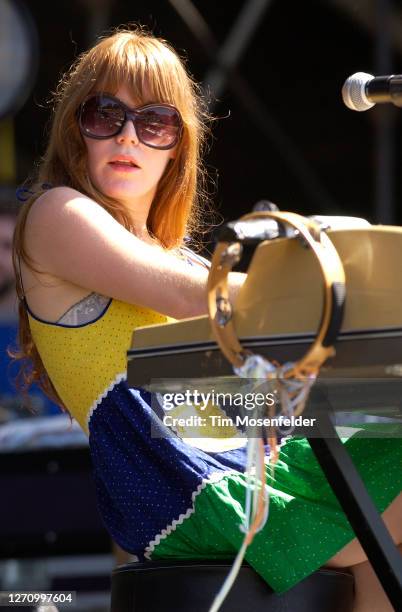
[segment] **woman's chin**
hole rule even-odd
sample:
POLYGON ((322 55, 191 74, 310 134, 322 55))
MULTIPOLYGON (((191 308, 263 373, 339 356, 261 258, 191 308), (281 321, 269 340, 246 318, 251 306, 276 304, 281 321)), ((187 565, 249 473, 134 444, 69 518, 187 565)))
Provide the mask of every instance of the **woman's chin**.
POLYGON ((129 201, 143 197, 143 193, 137 193, 137 190, 134 189, 124 188, 106 186, 102 191, 106 195, 111 198, 124 202, 129 201))

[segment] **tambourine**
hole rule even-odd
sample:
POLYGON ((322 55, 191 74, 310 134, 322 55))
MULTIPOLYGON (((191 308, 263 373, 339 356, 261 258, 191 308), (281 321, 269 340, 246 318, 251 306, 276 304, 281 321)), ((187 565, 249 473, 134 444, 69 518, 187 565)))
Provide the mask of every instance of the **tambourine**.
MULTIPOLYGON (((245 225, 258 219, 273 220, 282 226, 289 227, 294 231, 294 236, 301 241, 303 247, 311 249, 321 273, 323 290, 323 301, 321 317, 316 336, 308 351, 286 372, 286 377, 294 377, 301 378, 317 373, 320 367, 327 359, 335 354, 334 344, 342 323, 345 299, 345 275, 342 262, 332 242, 319 222, 294 213, 261 211, 248 214, 240 218, 238 223, 232 224, 233 235, 230 241, 224 240, 218 241, 213 256, 208 282, 208 301, 210 322, 215 339, 226 358, 237 368, 243 365, 247 356, 253 353, 249 349, 244 349, 239 341, 233 320, 233 306, 229 299, 228 276, 233 267, 240 261, 243 249, 242 244, 246 236, 245 225)), ((283 269, 282 273, 292 275, 292 269, 283 269)), ((279 230, 275 239, 283 239, 279 230)), ((265 236, 263 234, 260 241, 263 242, 265 236)))

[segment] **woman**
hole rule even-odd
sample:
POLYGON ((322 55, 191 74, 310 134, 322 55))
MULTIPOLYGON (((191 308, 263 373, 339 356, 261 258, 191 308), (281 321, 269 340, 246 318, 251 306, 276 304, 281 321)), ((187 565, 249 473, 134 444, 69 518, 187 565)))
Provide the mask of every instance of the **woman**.
MULTIPOLYGON (((166 43, 138 30, 121 30, 99 42, 79 58, 58 88, 50 140, 39 172, 38 185, 46 181, 52 188, 37 191, 21 213, 15 236, 14 253, 20 300, 20 341, 23 379, 27 385, 35 380, 74 417, 88 434, 101 513, 111 535, 120 546, 140 558, 225 558, 236 555, 243 536, 239 528, 245 492, 244 450, 213 454, 188 446, 177 437, 150 437, 150 426, 162 427, 150 407, 151 394, 139 389, 129 389, 125 381, 126 353, 135 327, 205 314, 207 267, 198 264, 190 251, 181 250, 184 235, 197 227, 196 189, 202 128, 200 104, 195 87, 176 54, 166 43)), ((352 567, 357 580, 356 611, 371 610, 376 597, 385 612, 384 594, 374 578, 369 589, 364 580, 371 569, 305 440, 288 440, 282 446, 272 485, 269 520, 248 549, 246 558, 276 591, 284 591, 324 564, 334 567, 352 567)), ((402 446, 385 439, 377 440, 373 451, 370 440, 356 438, 347 443, 398 545, 402 540, 402 446), (381 476, 386 469, 388 486, 381 476)), ((243 283, 244 274, 230 275, 232 300, 243 283)))

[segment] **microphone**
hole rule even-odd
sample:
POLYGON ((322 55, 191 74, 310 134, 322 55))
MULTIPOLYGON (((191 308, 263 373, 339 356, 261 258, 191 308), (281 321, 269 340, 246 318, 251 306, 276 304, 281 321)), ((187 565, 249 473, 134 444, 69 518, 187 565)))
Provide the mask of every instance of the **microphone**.
POLYGON ((392 75, 373 77, 375 76, 362 72, 357 72, 349 77, 345 82, 342 88, 342 97, 346 106, 352 110, 359 111, 365 111, 371 108, 376 104, 381 103, 391 103, 398 107, 402 107, 402 75, 392 75))

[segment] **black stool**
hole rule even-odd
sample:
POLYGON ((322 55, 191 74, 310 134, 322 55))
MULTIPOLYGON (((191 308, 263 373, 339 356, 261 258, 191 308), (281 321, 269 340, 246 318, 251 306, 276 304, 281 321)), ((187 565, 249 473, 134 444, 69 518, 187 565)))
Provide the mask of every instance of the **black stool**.
MULTIPOLYGON (((112 574, 111 595, 111 612, 191 612, 208 612, 214 598, 231 568, 232 561, 153 561, 144 563, 131 563, 115 568, 112 574)), ((273 592, 260 576, 248 564, 243 564, 232 588, 221 608, 221 612, 243 612, 248 609, 254 612, 352 612, 354 596, 354 583, 353 576, 347 573, 329 570, 319 570, 299 583, 286 593, 279 595, 273 592)))

